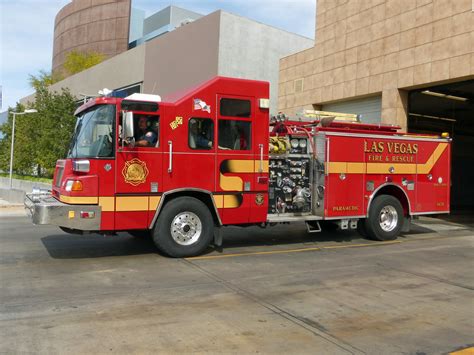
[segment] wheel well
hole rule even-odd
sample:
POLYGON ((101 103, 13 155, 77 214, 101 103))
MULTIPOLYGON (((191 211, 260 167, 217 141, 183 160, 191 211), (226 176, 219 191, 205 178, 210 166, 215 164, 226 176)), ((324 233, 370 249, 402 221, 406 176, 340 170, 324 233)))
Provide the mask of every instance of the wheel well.
POLYGON ((220 226, 221 222, 217 214, 217 211, 214 204, 212 198, 212 194, 200 191, 186 190, 188 191, 182 191, 174 192, 164 196, 164 200, 162 204, 159 213, 163 209, 166 204, 175 199, 181 197, 192 197, 197 199, 204 203, 209 209, 212 215, 215 224, 220 226))
MULTIPOLYGON (((407 216, 410 214, 410 206, 406 193, 399 187, 395 185, 386 185, 379 189, 372 198, 370 202, 374 202, 373 201, 377 196, 382 195, 390 195, 398 199, 402 206, 403 207, 404 215, 407 216)), ((369 204, 367 212, 367 216, 368 215, 370 206, 370 204, 369 204)))

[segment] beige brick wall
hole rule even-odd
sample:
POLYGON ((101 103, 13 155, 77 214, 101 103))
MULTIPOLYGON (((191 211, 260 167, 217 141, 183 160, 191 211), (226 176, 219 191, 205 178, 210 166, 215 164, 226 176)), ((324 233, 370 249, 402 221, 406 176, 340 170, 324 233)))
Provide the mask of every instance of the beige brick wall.
POLYGON ((311 108, 315 105, 373 95, 382 95, 382 122, 398 124, 406 129, 407 90, 431 85, 474 77, 474 16, 472 0, 318 0, 316 38, 315 47, 281 59, 280 64, 279 97, 279 110, 292 114, 301 108, 311 108), (303 90, 295 93, 295 81, 303 78, 303 90))

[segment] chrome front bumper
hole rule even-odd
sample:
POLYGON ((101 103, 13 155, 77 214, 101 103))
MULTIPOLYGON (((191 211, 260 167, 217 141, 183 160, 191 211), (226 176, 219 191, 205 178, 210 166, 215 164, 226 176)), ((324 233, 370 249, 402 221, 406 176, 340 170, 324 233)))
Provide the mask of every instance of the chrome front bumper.
POLYGON ((97 205, 74 205, 62 203, 50 195, 48 195, 44 194, 26 194, 24 203, 25 208, 32 219, 32 222, 37 225, 54 225, 71 229, 86 231, 99 231, 101 222, 101 207, 97 205), (94 212, 94 218, 81 218, 82 212, 94 212))

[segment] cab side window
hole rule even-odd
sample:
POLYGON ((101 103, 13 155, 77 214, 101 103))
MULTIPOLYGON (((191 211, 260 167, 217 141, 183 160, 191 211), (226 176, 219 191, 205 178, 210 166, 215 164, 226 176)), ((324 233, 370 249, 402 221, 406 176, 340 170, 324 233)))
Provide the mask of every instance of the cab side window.
POLYGON ((208 150, 213 148, 214 144, 214 124, 213 120, 206 118, 190 118, 188 125, 188 144, 190 149, 197 150, 208 150))
POLYGON ((251 117, 251 104, 250 100, 246 100, 229 98, 222 98, 220 101, 220 113, 222 116, 239 117, 243 117, 247 118, 251 117))
POLYGON ((136 114, 134 117, 135 147, 159 147, 159 116, 153 115, 140 114, 136 114))
POLYGON ((226 120, 220 119, 218 126, 218 134, 219 148, 227 150, 250 150, 251 144, 251 122, 247 121, 233 120, 226 120))

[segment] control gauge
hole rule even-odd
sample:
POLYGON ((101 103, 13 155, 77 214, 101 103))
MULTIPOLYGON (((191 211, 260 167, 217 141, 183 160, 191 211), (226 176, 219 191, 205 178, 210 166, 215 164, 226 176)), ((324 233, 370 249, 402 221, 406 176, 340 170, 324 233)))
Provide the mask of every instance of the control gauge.
POLYGON ((299 144, 299 143, 298 139, 291 139, 290 143, 292 148, 298 148, 299 144))
POLYGON ((300 139, 299 142, 299 147, 302 148, 306 148, 307 144, 307 140, 305 139, 300 139))

